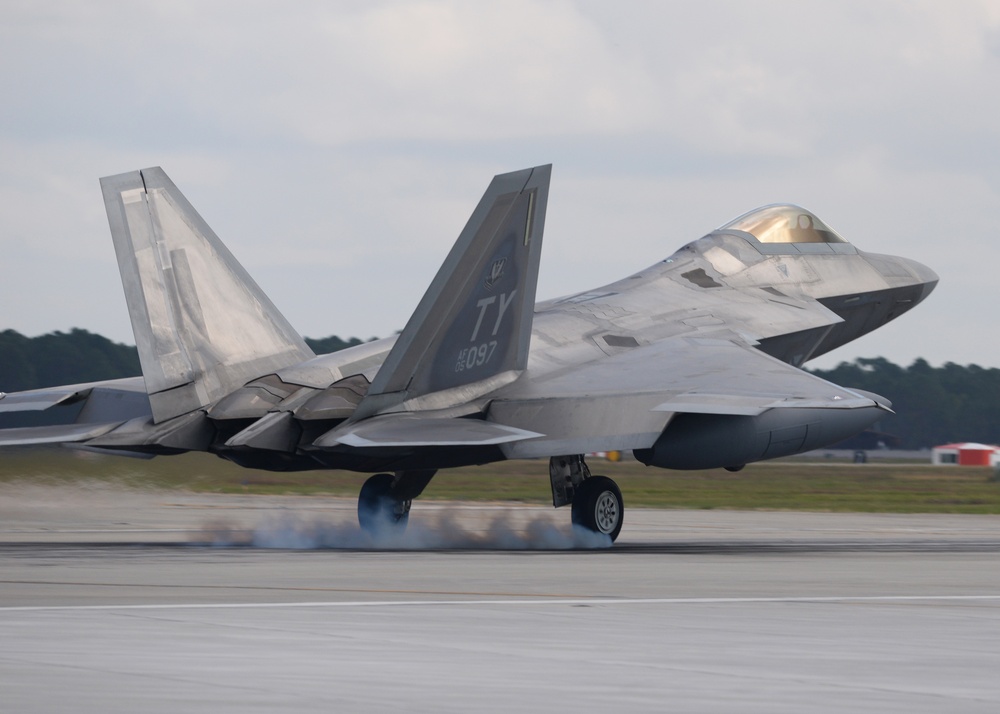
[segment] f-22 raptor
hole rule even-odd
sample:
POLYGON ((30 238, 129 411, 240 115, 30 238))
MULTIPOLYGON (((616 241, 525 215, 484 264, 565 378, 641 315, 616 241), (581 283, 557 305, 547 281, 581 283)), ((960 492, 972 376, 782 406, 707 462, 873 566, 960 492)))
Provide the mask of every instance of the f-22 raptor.
POLYGON ((799 369, 802 364, 892 320, 921 302, 939 281, 934 272, 911 259, 861 252, 805 208, 772 204, 747 213, 633 275, 603 287, 535 304, 551 165, 496 175, 400 335, 317 357, 160 168, 149 168, 100 180, 142 369, 140 377, 6 394, 0 400, 0 412, 50 410, 62 423, 0 430, 0 445, 63 443, 97 451, 145 457, 203 450, 246 467, 273 470, 343 469, 372 474, 359 493, 358 516, 365 530, 397 532, 405 527, 411 505, 440 469, 512 459, 548 459, 553 506, 571 505, 572 522, 614 540, 623 526, 624 506, 620 489, 611 478, 591 474, 584 456, 599 451, 630 451, 645 465, 669 469, 741 468, 746 464, 820 448, 852 436, 885 415, 891 405, 878 395, 838 386, 799 369))

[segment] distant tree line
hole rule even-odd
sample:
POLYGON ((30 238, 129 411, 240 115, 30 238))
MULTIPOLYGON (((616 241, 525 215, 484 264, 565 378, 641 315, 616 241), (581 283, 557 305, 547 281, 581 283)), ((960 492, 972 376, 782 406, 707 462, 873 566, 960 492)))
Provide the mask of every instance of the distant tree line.
POLYGON ((136 376, 141 373, 136 347, 114 343, 102 336, 80 329, 72 329, 69 333, 57 332, 29 338, 13 330, 0 331, 0 391, 11 392, 64 384, 71 384, 123 377, 136 376))
MULTIPOLYGON (((102 336, 75 327, 69 333, 57 332, 29 338, 13 330, 0 331, 0 392, 12 392, 65 384, 71 384, 142 375, 137 351, 134 346, 115 343, 102 336)), ((306 342, 316 354, 325 354, 360 344, 362 340, 355 338, 344 340, 335 335, 321 339, 304 338, 306 342)))
MULTIPOLYGON (((900 367, 883 358, 859 358, 852 362, 844 362, 831 370, 812 370, 813 374, 843 386, 875 392, 892 401, 895 414, 886 416, 874 429, 886 435, 891 445, 909 449, 927 448, 939 444, 960 441, 975 441, 992 444, 1000 444, 1000 369, 950 363, 936 369, 920 358, 908 367, 900 367)), ((141 375, 136 347, 116 343, 82 329, 73 329, 68 333, 56 332, 31 339, 11 330, 0 332, 0 391, 5 392, 141 375)), ((321 339, 305 339, 316 354, 328 353, 363 343, 359 338, 342 339, 333 336, 321 339)))
POLYGON ((359 338, 353 337, 346 341, 336 336, 331 336, 324 338, 317 339, 309 338, 304 338, 309 347, 317 354, 326 354, 335 352, 350 347, 362 344, 362 342, 359 338))
POLYGON ((814 374, 842 386, 875 392, 891 400, 894 414, 888 416, 875 428, 899 439, 899 447, 909 449, 928 448, 939 444, 968 441, 1000 445, 1000 369, 950 363, 936 369, 922 359, 917 359, 908 367, 900 367, 883 358, 859 358, 852 362, 844 362, 831 370, 813 370, 814 374))

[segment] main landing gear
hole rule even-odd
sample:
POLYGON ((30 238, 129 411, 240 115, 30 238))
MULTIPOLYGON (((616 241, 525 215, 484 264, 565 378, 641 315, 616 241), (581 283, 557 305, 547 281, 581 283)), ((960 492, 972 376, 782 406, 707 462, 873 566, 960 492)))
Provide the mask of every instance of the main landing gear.
POLYGON ((624 520, 624 504, 620 489, 614 481, 608 477, 591 475, 582 455, 554 457, 550 458, 550 476, 553 498, 553 504, 556 508, 571 504, 571 519, 573 524, 593 532, 607 535, 613 543, 620 533, 624 520))
MULTIPOLYGON (((612 479, 604 476, 592 475, 582 455, 551 457, 549 467, 554 507, 571 505, 571 519, 573 524, 589 531, 607 536, 614 542, 620 533, 624 520, 624 504, 620 489, 612 479)), ((383 539, 397 537, 405 532, 413 499, 420 495, 435 473, 433 469, 374 474, 363 483, 358 502, 358 517, 361 528, 375 538, 383 539)))
POLYGON ((581 483, 573 497, 571 508, 571 519, 573 524, 595 532, 608 535, 614 543, 620 532, 623 524, 623 500, 619 487, 612 479, 602 476, 592 476, 581 483))
POLYGON ((385 473, 376 474, 367 479, 363 485, 358 499, 358 518, 361 528, 374 537, 383 538, 401 535, 405 532, 413 499, 420 495, 437 471, 431 470, 397 472, 393 474, 385 473))

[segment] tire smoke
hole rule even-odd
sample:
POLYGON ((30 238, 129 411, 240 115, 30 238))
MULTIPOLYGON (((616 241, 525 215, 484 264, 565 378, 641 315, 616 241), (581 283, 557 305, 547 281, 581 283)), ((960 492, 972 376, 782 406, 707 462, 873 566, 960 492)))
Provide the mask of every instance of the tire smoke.
POLYGON ((560 550, 609 548, 612 543, 609 537, 577 526, 557 524, 550 518, 533 512, 526 518, 521 509, 511 507, 499 510, 482 529, 477 528, 476 518, 459 508, 437 510, 426 513, 412 513, 408 528, 401 532, 391 528, 370 535, 355 523, 335 522, 323 517, 306 518, 293 513, 265 517, 249 534, 246 530, 230 531, 219 524, 207 524, 202 533, 206 541, 216 546, 241 545, 262 548, 302 550, 315 549, 376 550, 560 550))

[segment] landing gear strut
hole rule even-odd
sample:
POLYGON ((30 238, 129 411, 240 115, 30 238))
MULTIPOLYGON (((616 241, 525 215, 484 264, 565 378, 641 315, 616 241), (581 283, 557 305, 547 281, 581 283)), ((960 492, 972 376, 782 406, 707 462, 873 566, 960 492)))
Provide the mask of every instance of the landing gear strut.
POLYGON ((624 507, 621 491, 615 482, 608 477, 592 475, 582 455, 554 457, 550 458, 550 476, 554 507, 559 507, 571 504, 571 519, 573 524, 594 532, 609 536, 613 542, 618 536, 623 525, 624 507))
POLYGON ((412 502, 424 489, 434 475, 435 470, 398 472, 394 474, 384 473, 376 474, 367 479, 363 485, 358 500, 358 518, 361 528, 373 536, 379 537, 402 534, 406 528, 412 502))

